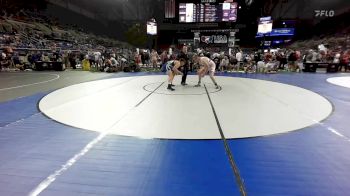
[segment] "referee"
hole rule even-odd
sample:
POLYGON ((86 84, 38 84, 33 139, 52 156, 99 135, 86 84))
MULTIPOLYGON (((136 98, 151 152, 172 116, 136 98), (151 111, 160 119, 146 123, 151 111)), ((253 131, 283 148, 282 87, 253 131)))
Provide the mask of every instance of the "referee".
POLYGON ((184 45, 182 49, 182 50, 178 56, 178 59, 184 59, 185 61, 185 63, 183 67, 183 74, 181 82, 181 86, 182 85, 184 86, 188 84, 186 82, 189 69, 189 62, 188 49, 186 45, 184 45))

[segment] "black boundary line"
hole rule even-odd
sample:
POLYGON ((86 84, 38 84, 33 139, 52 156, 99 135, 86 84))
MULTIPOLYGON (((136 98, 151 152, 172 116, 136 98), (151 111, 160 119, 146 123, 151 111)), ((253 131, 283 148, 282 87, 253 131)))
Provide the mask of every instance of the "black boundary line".
POLYGON ((164 84, 166 82, 162 82, 158 87, 151 92, 137 104, 134 106, 137 107, 140 105, 150 96, 164 84))
MULTIPOLYGON (((173 95, 177 96, 177 95, 192 96, 201 95, 205 95, 206 93, 190 94, 177 94, 175 93, 171 94, 163 93, 155 92, 155 94, 166 95, 173 96, 173 95)), ((144 86, 143 87, 144 90, 148 92, 153 92, 151 91, 146 89, 147 86, 148 88, 148 86, 153 84, 157 84, 158 82, 154 83, 151 83, 144 86)), ((220 92, 222 89, 220 86, 218 90, 217 88, 215 91, 210 92, 211 94, 214 93, 220 92)))
POLYGON ((216 122, 221 136, 222 142, 223 140, 225 150, 227 155, 235 177, 237 185, 238 185, 240 192, 242 196, 246 196, 247 194, 244 183, 240 175, 239 170, 235 162, 233 155, 223 132, 218 118, 214 107, 208 91, 206 85, 204 84, 205 89, 211 106, 216 122))

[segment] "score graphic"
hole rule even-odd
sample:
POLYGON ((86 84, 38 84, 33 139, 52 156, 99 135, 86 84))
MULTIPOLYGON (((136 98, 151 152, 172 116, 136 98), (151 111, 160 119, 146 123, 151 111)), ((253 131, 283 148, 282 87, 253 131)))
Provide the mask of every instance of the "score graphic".
POLYGON ((197 4, 191 3, 180 3, 179 6, 179 22, 181 23, 185 23, 208 22, 235 22, 237 19, 237 3, 233 2, 226 2, 222 3, 201 3, 197 4))

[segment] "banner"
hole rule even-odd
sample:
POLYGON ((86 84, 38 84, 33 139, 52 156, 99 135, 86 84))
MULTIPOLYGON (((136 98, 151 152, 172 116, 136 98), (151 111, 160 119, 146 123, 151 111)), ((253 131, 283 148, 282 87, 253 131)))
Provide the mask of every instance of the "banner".
POLYGON ((152 35, 157 35, 157 23, 150 21, 148 21, 147 24, 147 34, 152 35))
POLYGON ((257 35, 261 35, 268 34, 272 31, 273 23, 272 19, 271 21, 271 16, 267 16, 269 17, 263 17, 259 18, 259 22, 258 27, 257 35))
MULTIPOLYGON (((275 28, 277 29, 272 29, 272 31, 270 33, 266 34, 265 35, 265 36, 294 36, 295 34, 295 29, 293 28, 275 28)), ((264 35, 265 34, 262 33, 258 33, 256 37, 263 37, 264 35)))
POLYGON ((270 36, 284 36, 282 35, 289 36, 293 36, 295 33, 294 34, 295 30, 294 28, 278 28, 276 29, 272 29, 271 34, 270 32, 270 36))
POLYGON ((261 17, 259 18, 259 22, 271 21, 272 20, 271 16, 267 16, 269 17, 261 17))
POLYGON ((228 43, 228 47, 231 48, 235 47, 235 37, 230 37, 228 43))
POLYGON ((201 37, 201 41, 202 43, 211 44, 226 44, 228 43, 228 39, 227 35, 202 35, 201 37))

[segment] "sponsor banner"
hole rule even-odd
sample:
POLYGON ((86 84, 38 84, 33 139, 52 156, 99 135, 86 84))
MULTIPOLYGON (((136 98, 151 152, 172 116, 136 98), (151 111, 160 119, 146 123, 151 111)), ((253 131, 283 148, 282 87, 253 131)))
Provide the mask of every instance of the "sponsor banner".
POLYGON ((259 18, 259 22, 271 21, 272 20, 271 16, 267 16, 269 17, 263 17, 259 18))
POLYGON ((271 32, 266 34, 260 33, 258 33, 256 37, 259 38, 259 37, 263 37, 264 35, 267 36, 294 36, 295 34, 295 29, 293 28, 278 28, 276 29, 272 29, 272 31, 271 32))
POLYGON ((201 42, 207 44, 227 44, 228 42, 228 37, 229 36, 220 34, 218 35, 202 35, 201 38, 201 42))

